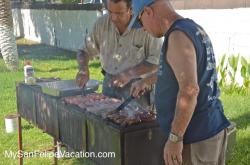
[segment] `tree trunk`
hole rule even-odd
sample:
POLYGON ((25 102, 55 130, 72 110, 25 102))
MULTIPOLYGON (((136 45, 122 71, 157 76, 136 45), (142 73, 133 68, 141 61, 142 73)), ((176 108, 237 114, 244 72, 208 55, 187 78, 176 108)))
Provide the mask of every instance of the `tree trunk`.
POLYGON ((18 58, 17 47, 13 30, 13 25, 10 5, 10 1, 8 0, 0 0, 0 50, 6 65, 8 69, 14 71, 18 69, 18 58))

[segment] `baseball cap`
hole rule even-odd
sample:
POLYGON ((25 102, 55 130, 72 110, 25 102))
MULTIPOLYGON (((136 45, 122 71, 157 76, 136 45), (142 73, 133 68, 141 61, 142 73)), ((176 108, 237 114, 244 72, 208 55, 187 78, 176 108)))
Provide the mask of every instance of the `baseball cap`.
POLYGON ((143 11, 145 6, 147 6, 151 5, 154 1, 155 0, 132 0, 132 11, 133 15, 128 26, 128 29, 135 28, 141 28, 142 26, 139 20, 138 19, 139 14, 143 11))

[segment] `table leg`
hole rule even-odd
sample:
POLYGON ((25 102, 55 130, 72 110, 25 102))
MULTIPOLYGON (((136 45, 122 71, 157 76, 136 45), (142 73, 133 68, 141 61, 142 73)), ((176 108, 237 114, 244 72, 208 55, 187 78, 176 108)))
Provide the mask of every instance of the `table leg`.
MULTIPOLYGON (((21 117, 18 113, 18 153, 21 153, 23 151, 22 144, 22 130, 21 121, 21 117)), ((19 165, 23 165, 23 158, 20 154, 19 157, 19 165)))
POLYGON ((57 157, 56 156, 58 155, 55 155, 57 151, 57 141, 54 137, 54 156, 55 154, 54 159, 54 165, 57 165, 57 157))

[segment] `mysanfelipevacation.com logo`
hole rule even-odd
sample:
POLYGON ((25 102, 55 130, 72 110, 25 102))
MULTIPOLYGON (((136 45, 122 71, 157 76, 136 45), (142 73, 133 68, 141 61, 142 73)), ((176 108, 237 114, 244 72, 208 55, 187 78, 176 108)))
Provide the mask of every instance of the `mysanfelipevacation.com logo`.
POLYGON ((5 150, 4 152, 4 156, 8 158, 14 158, 12 159, 21 158, 28 158, 37 157, 41 157, 52 158, 50 157, 65 158, 115 158, 115 152, 97 152, 99 153, 91 152, 83 152, 85 151, 74 152, 62 151, 58 152, 44 151, 43 152, 39 151, 35 151, 29 152, 20 150, 16 151, 9 150, 5 150))

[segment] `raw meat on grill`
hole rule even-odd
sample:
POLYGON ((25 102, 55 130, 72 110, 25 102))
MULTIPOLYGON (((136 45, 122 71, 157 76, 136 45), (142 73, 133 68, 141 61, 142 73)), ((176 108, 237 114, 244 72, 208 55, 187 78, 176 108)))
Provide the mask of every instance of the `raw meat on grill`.
POLYGON ((77 105, 82 108, 93 107, 100 107, 110 105, 111 109, 112 107, 113 109, 114 105, 121 103, 121 100, 120 100, 113 98, 108 97, 102 94, 94 93, 84 96, 82 95, 66 97, 64 98, 64 102, 68 104, 72 104, 77 105))
POLYGON ((155 120, 155 114, 145 109, 138 105, 138 103, 134 104, 130 104, 128 105, 123 109, 119 111, 114 111, 122 102, 123 101, 113 98, 111 98, 102 94, 94 93, 85 96, 81 95, 75 96, 66 97, 64 98, 64 102, 68 104, 73 104, 78 106, 83 109, 91 113, 93 113, 105 119, 106 118, 114 123, 118 124, 122 126, 127 126, 135 124, 142 122, 149 122, 155 120))
POLYGON ((73 104, 79 106, 79 107, 97 115, 102 116, 104 119, 109 111, 111 111, 117 107, 121 104, 121 100, 120 100, 113 98, 108 97, 102 94, 94 93, 84 96, 80 95, 76 96, 65 97, 64 100, 65 103, 69 104, 73 104))
POLYGON ((119 112, 111 114, 107 116, 108 119, 115 123, 123 126, 127 126, 135 124, 142 122, 147 122, 154 121, 155 119, 155 114, 151 112, 145 111, 135 110, 137 111, 130 110, 132 109, 128 110, 124 109, 119 112))

